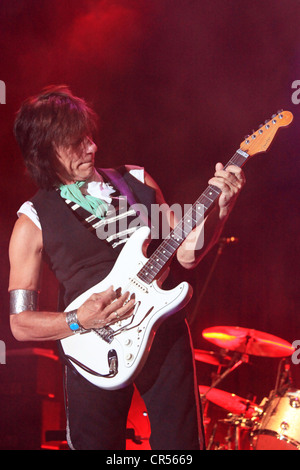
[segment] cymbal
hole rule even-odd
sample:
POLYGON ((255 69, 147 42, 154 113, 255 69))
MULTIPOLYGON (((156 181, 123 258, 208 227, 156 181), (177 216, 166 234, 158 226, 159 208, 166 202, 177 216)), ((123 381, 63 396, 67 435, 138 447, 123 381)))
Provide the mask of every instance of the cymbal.
POLYGON ((194 350, 195 360, 201 362, 202 362, 213 365, 220 366, 226 366, 231 360, 230 356, 225 356, 221 354, 216 352, 197 349, 194 350))
POLYGON ((228 326, 219 326, 210 328, 204 330, 202 334, 205 339, 214 344, 224 349, 230 350, 246 354, 258 356, 273 357, 284 357, 292 355, 295 350, 291 344, 281 338, 262 332, 252 329, 228 326))
POLYGON ((230 412, 234 414, 240 415, 247 414, 248 417, 252 416, 254 412, 259 410, 259 407, 255 403, 231 393, 218 389, 213 388, 209 391, 210 387, 200 385, 199 390, 201 397, 207 393, 206 398, 211 402, 230 412))

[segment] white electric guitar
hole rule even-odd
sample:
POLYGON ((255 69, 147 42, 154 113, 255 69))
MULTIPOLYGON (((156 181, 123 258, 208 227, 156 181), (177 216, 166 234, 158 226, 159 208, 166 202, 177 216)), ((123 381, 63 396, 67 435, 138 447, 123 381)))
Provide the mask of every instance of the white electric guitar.
MULTIPOLYGON (((162 290, 159 286, 158 281, 164 269, 179 247, 191 231, 207 214, 217 200, 221 191, 213 185, 209 185, 191 208, 150 257, 146 258, 143 253, 143 247, 150 234, 150 229, 146 227, 139 228, 130 238, 122 250, 111 272, 105 279, 82 294, 67 307, 66 311, 77 309, 94 293, 102 292, 112 285, 117 289, 135 295, 135 307, 131 317, 109 326, 73 335, 61 340, 62 349, 68 359, 82 376, 95 385, 105 389, 116 389, 124 387, 133 381, 142 368, 148 356, 156 332, 160 324, 168 317, 185 306, 192 296, 192 288, 186 281, 171 290, 162 290)), ((283 111, 274 116, 254 133, 243 141, 240 147, 224 168, 230 165, 243 166, 249 157, 267 150, 279 128, 289 125, 293 119, 293 115, 287 111, 283 111)))

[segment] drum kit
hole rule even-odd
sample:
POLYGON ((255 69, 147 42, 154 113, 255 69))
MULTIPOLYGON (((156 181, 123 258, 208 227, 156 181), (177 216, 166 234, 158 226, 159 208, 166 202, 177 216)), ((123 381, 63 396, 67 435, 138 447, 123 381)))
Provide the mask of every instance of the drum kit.
POLYGON ((272 335, 252 329, 228 326, 221 326, 205 329, 202 334, 205 339, 219 348, 218 352, 195 349, 195 361, 217 366, 217 372, 212 375, 212 382, 210 386, 199 385, 199 391, 202 403, 207 444, 207 450, 300 450, 300 391, 291 387, 291 379, 290 366, 287 358, 295 352, 293 346, 286 341, 272 335), (253 356, 273 358, 281 358, 274 390, 257 405, 254 400, 246 399, 220 389, 219 385, 226 377, 243 364, 249 364, 249 356, 253 356), (208 430, 211 419, 208 413, 212 403, 221 409, 229 412, 225 418, 217 419, 209 433, 208 430), (224 440, 221 444, 216 437, 220 426, 226 430, 224 440))

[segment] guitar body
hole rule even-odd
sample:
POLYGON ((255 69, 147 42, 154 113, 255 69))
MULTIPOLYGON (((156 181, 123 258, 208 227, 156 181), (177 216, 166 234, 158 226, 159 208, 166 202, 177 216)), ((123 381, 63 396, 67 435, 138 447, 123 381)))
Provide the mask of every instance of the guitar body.
POLYGON ((113 334, 109 343, 99 335, 96 330, 91 330, 85 333, 74 335, 61 340, 62 349, 78 372, 90 382, 101 388, 108 389, 118 389, 130 384, 141 370, 147 358, 156 332, 160 324, 169 316, 184 307, 192 297, 192 287, 185 282, 170 290, 162 290, 156 281, 146 284, 136 276, 148 260, 143 254, 143 247, 151 230, 147 227, 142 227, 135 232, 126 243, 109 275, 102 281, 79 296, 67 307, 66 311, 77 309, 94 293, 101 293, 113 284, 115 290, 121 288, 123 293, 127 291, 134 295, 136 301, 133 316, 109 327, 113 334), (104 377, 88 372, 86 368, 102 375, 109 375, 109 356, 111 350, 117 358, 117 374, 111 377, 104 377), (85 368, 81 367, 78 363, 84 364, 85 368), (71 361, 73 357, 77 361, 71 361))

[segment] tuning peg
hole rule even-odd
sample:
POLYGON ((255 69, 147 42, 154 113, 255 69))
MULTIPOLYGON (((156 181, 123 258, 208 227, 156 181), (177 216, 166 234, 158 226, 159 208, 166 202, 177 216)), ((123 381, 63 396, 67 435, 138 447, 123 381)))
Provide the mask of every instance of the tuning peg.
POLYGON ((278 115, 274 114, 272 115, 272 119, 273 119, 278 115))
POLYGON ((265 124, 266 124, 270 121, 268 120, 269 119, 265 120, 265 124))
POLYGON ((283 119, 283 113, 282 115, 283 111, 284 110, 280 110, 279 109, 278 114, 279 119, 283 119))
POLYGON ((260 124, 259 127, 260 130, 263 126, 263 124, 260 124))

